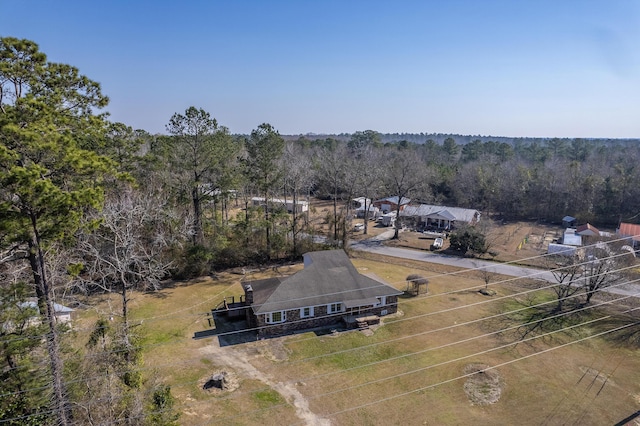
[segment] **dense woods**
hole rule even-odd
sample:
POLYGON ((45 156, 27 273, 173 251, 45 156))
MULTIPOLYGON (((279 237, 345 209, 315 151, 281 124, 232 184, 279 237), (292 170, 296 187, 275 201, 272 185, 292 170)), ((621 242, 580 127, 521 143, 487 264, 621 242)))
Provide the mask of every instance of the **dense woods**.
POLYGON ((603 226, 614 226, 620 221, 638 221, 640 209, 640 144, 633 141, 564 139, 506 142, 502 140, 397 135, 397 139, 368 130, 338 137, 282 137, 272 124, 259 124, 250 135, 234 135, 208 112, 194 106, 167 118, 166 135, 154 135, 109 120, 100 110, 108 104, 98 85, 70 65, 50 63, 34 42, 3 37, 0 41, 0 303, 3 324, 0 330, 1 372, 0 418, 7 424, 90 424, 108 422, 174 424, 170 391, 151 376, 142 377, 136 368, 141 362, 137 336, 128 316, 129 291, 161 289, 164 280, 202 275, 223 268, 296 258, 315 246, 316 234, 327 238, 326 244, 340 246, 346 242, 351 225, 351 199, 360 195, 372 199, 390 196, 407 197, 419 202, 473 208, 497 219, 521 219, 558 222, 566 214, 603 226), (73 305, 77 297, 110 291, 120 295, 121 304, 112 313, 115 320, 101 319, 83 348, 68 346, 64 325, 55 321, 54 303, 73 305), (254 202, 253 197, 276 198, 297 202, 316 197, 333 201, 322 228, 312 227, 307 211, 287 211, 280 203, 254 202), (24 305, 32 297, 37 305, 24 305))

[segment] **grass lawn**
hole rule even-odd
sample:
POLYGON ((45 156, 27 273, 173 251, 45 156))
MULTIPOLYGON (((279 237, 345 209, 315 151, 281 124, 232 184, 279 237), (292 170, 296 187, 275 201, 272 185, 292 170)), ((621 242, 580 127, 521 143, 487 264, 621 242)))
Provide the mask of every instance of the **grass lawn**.
MULTIPOLYGON (((304 424, 309 412, 338 425, 395 424, 420 425, 465 424, 613 424, 640 410, 640 353, 636 347, 602 338, 595 338, 536 356, 515 360, 585 336, 597 329, 584 327, 496 350, 491 349, 513 342, 514 333, 493 334, 476 338, 524 320, 517 315, 459 325, 523 306, 510 298, 500 299, 523 289, 513 286, 493 286, 497 293, 493 298, 468 289, 485 284, 479 276, 445 274, 453 269, 439 265, 428 265, 358 254, 353 263, 363 273, 372 272, 403 291, 406 276, 415 273, 430 277, 429 294, 399 299, 400 314, 384 318, 384 324, 368 336, 358 331, 322 335, 308 333, 219 348, 215 337, 193 341, 193 333, 209 328, 206 314, 226 296, 241 294, 240 275, 222 273, 217 278, 181 283, 156 293, 134 295, 131 305, 132 316, 144 335, 146 377, 155 376, 169 383, 182 411, 181 424, 256 424, 275 425, 304 424), (464 389, 465 378, 459 378, 471 363, 497 367, 502 392, 499 401, 490 405, 472 405, 464 389), (202 389, 202 381, 217 371, 229 371, 235 376, 238 388, 231 392, 211 392, 202 389)), ((104 299, 82 315, 79 328, 95 320, 98 311, 107 312, 108 300, 104 299)), ((280 268, 279 273, 289 274, 301 267, 280 268)), ((249 278, 254 279, 276 272, 266 271, 249 278)), ((547 295, 537 293, 531 299, 544 300, 547 295)), ((118 307, 115 297, 110 306, 118 307)))

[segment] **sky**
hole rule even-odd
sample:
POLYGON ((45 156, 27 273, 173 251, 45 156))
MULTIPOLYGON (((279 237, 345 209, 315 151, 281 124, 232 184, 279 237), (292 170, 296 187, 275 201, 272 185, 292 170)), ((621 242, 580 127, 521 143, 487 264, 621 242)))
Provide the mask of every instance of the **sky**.
POLYGON ((451 133, 482 136, 640 138, 640 0, 433 0, 400 1, 354 0, 304 0, 150 1, 0 0, 0 35, 34 40, 50 61, 71 64, 97 83, 111 100, 107 109, 112 120, 154 133, 166 133, 165 127, 174 113, 183 113, 190 105, 205 109, 233 133, 248 133, 266 121, 282 134, 347 133, 370 129, 385 133, 451 133))

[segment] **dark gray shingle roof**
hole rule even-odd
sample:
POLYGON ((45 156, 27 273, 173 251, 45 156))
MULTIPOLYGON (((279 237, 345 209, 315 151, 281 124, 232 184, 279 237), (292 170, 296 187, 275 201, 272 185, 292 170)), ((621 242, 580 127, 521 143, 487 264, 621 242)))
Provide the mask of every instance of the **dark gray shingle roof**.
POLYGON ((252 308, 255 314, 294 309, 310 306, 314 306, 369 299, 384 296, 399 295, 403 293, 388 285, 370 278, 359 273, 343 250, 313 252, 305 254, 305 268, 294 275, 284 278, 277 278, 248 282, 254 290, 254 301, 252 308))

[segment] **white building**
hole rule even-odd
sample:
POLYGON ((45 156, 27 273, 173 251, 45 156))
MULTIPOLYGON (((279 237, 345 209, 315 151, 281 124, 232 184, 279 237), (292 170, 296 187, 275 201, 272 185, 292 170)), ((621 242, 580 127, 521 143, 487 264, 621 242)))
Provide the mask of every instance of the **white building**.
POLYGON ((372 204, 372 200, 364 197, 353 198, 352 200, 355 208, 354 213, 357 218, 365 218, 365 203, 366 205, 366 209, 368 212, 368 217, 372 219, 377 219, 380 215, 380 209, 372 204))
MULTIPOLYGON (((269 203, 274 207, 282 207, 286 209, 290 213, 294 213, 294 204, 292 200, 287 200, 276 198, 270 198, 269 203)), ((306 201, 297 201, 295 204, 295 213, 303 213, 308 211, 309 207, 309 203, 306 201)), ((263 206, 265 203, 265 197, 252 197, 252 206, 263 206)))
POLYGON ((418 224, 427 229, 433 228, 436 229, 450 229, 456 225, 460 225, 464 223, 472 225, 480 221, 480 212, 474 209, 421 204, 418 206, 406 206, 400 214, 401 217, 413 218, 418 224))
MULTIPOLYGON (((55 319, 57 323, 64 324, 71 322, 74 309, 61 305, 57 303, 53 303, 55 319)), ((28 308, 32 309, 39 314, 39 310, 38 306, 37 301, 33 300, 29 300, 18 304, 22 308, 28 308)))

